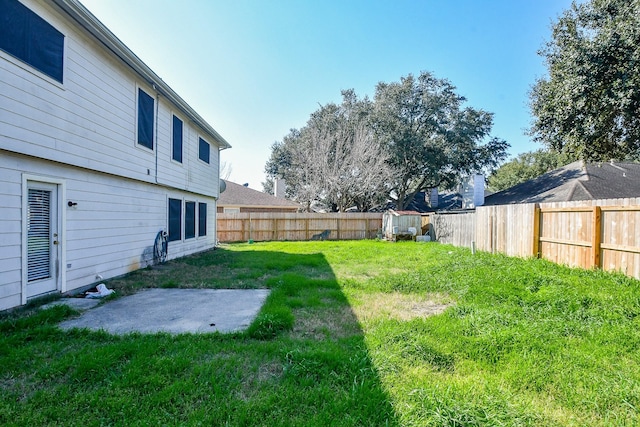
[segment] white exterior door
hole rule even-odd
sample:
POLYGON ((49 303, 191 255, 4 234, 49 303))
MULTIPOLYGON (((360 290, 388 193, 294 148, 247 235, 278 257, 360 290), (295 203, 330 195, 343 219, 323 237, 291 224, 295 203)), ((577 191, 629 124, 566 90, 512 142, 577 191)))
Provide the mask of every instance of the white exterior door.
POLYGON ((59 290, 60 272, 60 233, 59 226, 60 210, 58 194, 58 186, 55 184, 29 181, 27 189, 26 235, 27 255, 26 269, 27 283, 27 298, 59 290))

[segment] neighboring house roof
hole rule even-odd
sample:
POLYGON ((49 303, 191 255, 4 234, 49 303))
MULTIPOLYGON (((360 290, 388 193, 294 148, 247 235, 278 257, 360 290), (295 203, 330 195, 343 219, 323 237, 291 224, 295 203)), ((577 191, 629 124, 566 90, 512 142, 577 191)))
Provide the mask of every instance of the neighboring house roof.
MULTIPOLYGON (((455 210, 462 210, 462 203, 463 197, 460 193, 455 191, 444 193, 438 193, 438 207, 432 207, 427 200, 429 197, 426 192, 422 191, 417 193, 409 203, 406 208, 407 211, 411 211, 419 213, 425 213, 455 210)), ((396 205, 395 202, 388 202, 383 211, 396 209, 396 205)))
POLYGON ((225 191, 221 193, 217 203, 220 207, 228 206, 239 207, 282 208, 294 210, 301 207, 299 204, 286 199, 277 198, 269 194, 258 191, 230 181, 225 180, 226 186, 225 191))
POLYGON ((555 202, 622 198, 640 197, 640 164, 636 163, 621 162, 585 163, 581 161, 577 161, 502 191, 493 194, 485 198, 485 205, 497 205, 519 203, 532 203, 555 202))
POLYGON ((407 207, 407 210, 410 210, 424 213, 448 210, 457 210, 462 209, 462 196, 459 192, 451 191, 453 192, 439 193, 438 196, 438 206, 432 207, 427 200, 429 197, 426 192, 418 192, 410 202, 407 207))
POLYGON ((53 0, 53 2, 75 20, 79 25, 85 29, 151 85, 161 94, 172 102, 195 123, 215 139, 221 149, 232 147, 229 143, 191 107, 123 43, 105 26, 80 3, 76 0, 53 0))

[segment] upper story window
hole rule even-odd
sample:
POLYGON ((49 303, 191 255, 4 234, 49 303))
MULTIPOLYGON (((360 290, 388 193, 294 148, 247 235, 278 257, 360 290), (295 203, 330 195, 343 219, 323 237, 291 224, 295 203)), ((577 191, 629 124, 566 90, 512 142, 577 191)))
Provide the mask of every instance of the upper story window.
POLYGON ((199 159, 207 163, 210 163, 210 144, 201 138, 199 138, 199 159))
POLYGON ((182 163, 183 137, 183 121, 174 115, 172 125, 172 159, 178 162, 182 163))
POLYGON ((59 82, 63 83, 64 41, 64 35, 39 16, 16 0, 0 0, 0 48, 11 55, 24 62, 59 82))
POLYGON ((137 143, 143 146, 153 150, 154 128, 154 98, 141 89, 138 89, 138 96, 137 139, 137 143))

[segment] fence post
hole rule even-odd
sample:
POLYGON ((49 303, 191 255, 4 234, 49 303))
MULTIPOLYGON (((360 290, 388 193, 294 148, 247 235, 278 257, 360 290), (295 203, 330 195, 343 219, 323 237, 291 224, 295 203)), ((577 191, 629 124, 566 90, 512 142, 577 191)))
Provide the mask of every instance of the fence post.
POLYGON ((592 223, 592 268, 601 268, 601 236, 602 232, 601 227, 602 227, 601 218, 601 206, 593 206, 592 223))
POLYGON ((533 229, 533 257, 540 258, 540 231, 541 209, 537 203, 534 208, 533 229))

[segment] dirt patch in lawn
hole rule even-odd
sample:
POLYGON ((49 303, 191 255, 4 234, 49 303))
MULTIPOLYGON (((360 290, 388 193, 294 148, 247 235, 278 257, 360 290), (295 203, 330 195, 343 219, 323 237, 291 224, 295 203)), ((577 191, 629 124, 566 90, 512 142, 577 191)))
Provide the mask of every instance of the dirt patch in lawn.
POLYGON ((449 296, 441 294, 407 294, 395 292, 393 293, 374 293, 361 295, 357 298, 357 302, 353 308, 358 318, 362 322, 382 318, 406 321, 418 318, 425 318, 431 316, 440 314, 454 304, 449 296))
POLYGON ((313 339, 317 340, 336 339, 362 334, 357 319, 350 306, 340 306, 331 308, 302 308, 294 310, 295 322, 292 330, 289 335, 294 338, 313 339))

